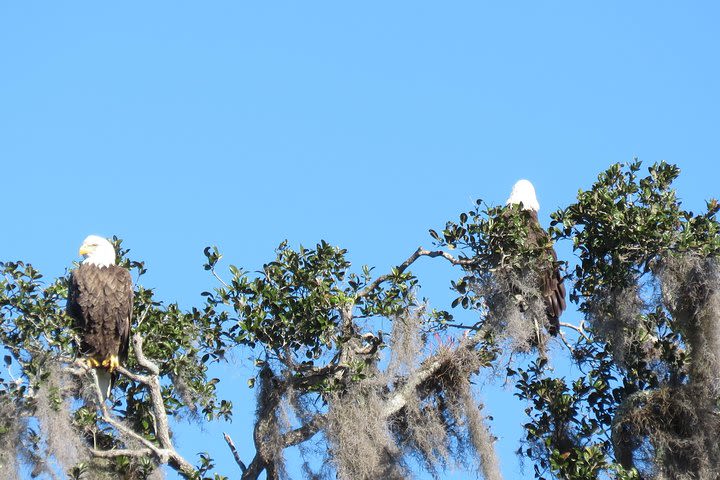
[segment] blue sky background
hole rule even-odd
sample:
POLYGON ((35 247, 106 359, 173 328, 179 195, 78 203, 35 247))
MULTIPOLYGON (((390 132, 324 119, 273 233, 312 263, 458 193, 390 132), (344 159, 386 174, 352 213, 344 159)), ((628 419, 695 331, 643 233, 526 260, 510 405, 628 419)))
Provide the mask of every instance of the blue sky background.
MULTIPOLYGON (((720 8, 716 2, 637 1, 633 2, 229 2, 156 1, 152 2, 8 2, 0 2, 0 180, 4 219, 0 232, 0 260, 24 259, 51 277, 61 275, 76 257, 78 246, 87 234, 118 235, 150 269, 143 283, 156 289, 160 298, 187 306, 201 302, 199 293, 215 285, 202 267, 204 246, 218 244, 228 262, 253 270, 272 258, 274 247, 282 240, 310 245, 321 239, 348 248, 352 263, 375 265, 380 273, 405 259, 419 244, 430 246, 427 228, 440 228, 479 197, 491 203, 503 203, 516 179, 529 178, 537 188, 544 225, 549 212, 572 202, 578 189, 589 187, 598 173, 612 163, 638 157, 648 164, 665 159, 683 169, 677 188, 688 209, 700 210, 707 198, 719 196, 720 8)), ((180 426, 176 434, 181 452, 194 462, 198 451, 211 450, 222 473, 237 477, 239 473, 220 436, 225 429, 233 436, 247 462, 252 458, 251 425, 254 392, 247 390, 246 352, 239 352, 220 390, 237 405, 232 425, 180 426)), ((532 468, 522 474, 515 456, 523 414, 510 389, 484 384, 480 394, 492 416, 505 478, 532 478, 532 468)), ((425 287, 419 292, 439 308, 448 308, 450 269, 428 260, 416 269, 425 287)), ((475 478, 456 471, 447 478, 475 478)), ((554 360, 563 365, 561 349, 554 360)), ((573 311, 565 319, 578 320, 573 311)))

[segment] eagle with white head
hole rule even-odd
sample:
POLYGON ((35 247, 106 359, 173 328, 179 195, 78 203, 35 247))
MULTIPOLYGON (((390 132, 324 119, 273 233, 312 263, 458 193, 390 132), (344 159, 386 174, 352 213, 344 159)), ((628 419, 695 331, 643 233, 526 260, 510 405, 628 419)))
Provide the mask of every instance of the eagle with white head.
POLYGON ((83 356, 87 365, 96 371, 101 392, 106 399, 109 394, 114 380, 114 370, 126 361, 128 352, 130 328, 133 304, 133 288, 131 275, 127 269, 116 265, 116 253, 114 247, 107 239, 91 234, 84 241, 78 253, 84 258, 80 266, 71 272, 66 310, 74 320, 74 326, 80 337, 79 353, 83 356))
POLYGON ((566 307, 565 297, 566 293, 561 273, 557 264, 557 255, 549 237, 547 233, 541 226, 538 219, 538 214, 540 206, 536 196, 534 185, 527 180, 521 179, 513 186, 510 196, 506 201, 506 205, 520 204, 523 211, 527 212, 528 228, 528 234, 526 246, 538 248, 547 245, 552 262, 548 261, 540 265, 538 269, 541 283, 540 289, 545 305, 548 323, 548 332, 552 335, 556 335, 559 330, 559 319, 566 307))

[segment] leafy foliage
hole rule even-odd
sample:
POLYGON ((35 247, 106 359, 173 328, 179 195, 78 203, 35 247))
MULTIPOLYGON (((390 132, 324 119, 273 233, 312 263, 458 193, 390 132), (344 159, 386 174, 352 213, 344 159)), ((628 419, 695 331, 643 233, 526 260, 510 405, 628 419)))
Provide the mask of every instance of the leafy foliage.
MULTIPOLYGON (((715 216, 720 207, 716 200, 708 201, 708 211, 698 216, 683 210, 672 185, 680 172, 679 167, 662 162, 648 168, 649 176, 638 178, 641 162, 635 161, 624 168, 617 163, 601 174, 591 190, 578 193, 578 202, 553 215, 553 224, 562 226, 553 230, 557 238, 571 238, 580 263, 575 267, 573 300, 589 297, 606 286, 612 289, 623 288, 635 284, 639 276, 648 273, 661 256, 690 252, 705 256, 716 256, 720 250, 720 232, 715 216)), ((588 306, 581 301, 580 308, 585 311, 588 306)))
MULTIPOLYGON (((388 277, 388 287, 373 286, 368 292, 360 293, 371 282, 370 268, 364 267, 361 274, 349 272, 350 263, 345 259, 346 250, 334 247, 323 241, 313 249, 301 247, 297 251, 290 249, 285 241, 277 248, 275 260, 264 265, 258 275, 254 276, 234 266, 229 267, 232 278, 213 293, 204 292, 213 308, 223 305, 231 307, 235 316, 230 321, 228 332, 235 343, 253 348, 260 345, 277 357, 287 354, 295 356, 307 366, 346 341, 352 332, 343 331, 342 310, 355 307, 361 317, 390 316, 401 312, 411 299, 411 291, 417 280, 410 274, 395 271, 388 277)), ((206 248, 205 253, 208 259, 205 268, 213 271, 221 256, 216 249, 206 248)))
MULTIPOLYGON (((577 302, 589 325, 574 347, 574 360, 590 373, 573 381, 545 378, 540 370, 520 371, 518 385, 521 398, 532 401, 526 439, 535 449, 525 452, 537 461, 536 477, 548 470, 563 478, 598 478, 600 469, 610 471, 619 478, 634 478, 642 472, 642 478, 713 478, 720 466, 701 429, 690 435, 668 428, 673 422, 686 423, 690 420, 682 411, 691 411, 707 420, 717 401, 717 386, 703 375, 692 375, 693 358, 707 356, 694 337, 715 337, 714 326, 702 323, 703 305, 697 302, 690 329, 683 328, 683 320, 669 306, 687 301, 687 296, 719 291, 714 270, 720 242, 717 201, 707 202, 708 211, 697 215, 682 209, 671 184, 679 173, 678 167, 662 163, 651 166, 646 177, 639 177, 641 163, 636 161, 626 166, 616 164, 601 174, 589 192, 579 192, 577 202, 553 214, 553 232, 556 240, 571 239, 579 259, 572 276, 574 283, 571 299, 577 302), (668 288, 668 279, 662 272, 670 264, 692 265, 696 258, 708 259, 709 264, 696 280, 685 277, 687 289, 661 297, 656 290, 668 288), (681 462, 686 448, 677 448, 681 444, 704 448, 703 462, 681 462), (662 406, 669 388, 680 402, 671 407, 662 406), (571 438, 572 449, 562 445, 571 438), (596 453, 588 457, 588 448, 596 453)), ((709 428, 717 434, 712 421, 706 421, 709 428)))

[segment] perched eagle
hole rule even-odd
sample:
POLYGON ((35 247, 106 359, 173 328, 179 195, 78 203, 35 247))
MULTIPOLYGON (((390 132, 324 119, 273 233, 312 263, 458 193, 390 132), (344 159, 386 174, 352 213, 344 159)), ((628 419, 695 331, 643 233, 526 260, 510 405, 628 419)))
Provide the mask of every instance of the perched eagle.
POLYGON ((505 205, 520 204, 529 221, 527 247, 538 247, 547 244, 550 256, 547 262, 539 267, 539 272, 541 284, 540 289, 545 305, 548 323, 548 332, 552 335, 556 335, 559 330, 559 318, 566 307, 565 297, 566 293, 561 273, 557 265, 557 256, 547 232, 541 227, 538 219, 539 203, 537 199, 534 187, 528 180, 522 179, 516 182, 505 205))
POLYGON ((67 312, 75 321, 74 326, 80 337, 79 353, 85 358, 86 364, 96 370, 99 385, 104 398, 108 396, 114 379, 113 372, 117 366, 125 362, 127 358, 133 299, 132 279, 128 270, 115 264, 116 253, 112 244, 104 238, 93 235, 86 237, 78 253, 85 258, 77 269, 73 270, 70 278, 67 305, 67 312))

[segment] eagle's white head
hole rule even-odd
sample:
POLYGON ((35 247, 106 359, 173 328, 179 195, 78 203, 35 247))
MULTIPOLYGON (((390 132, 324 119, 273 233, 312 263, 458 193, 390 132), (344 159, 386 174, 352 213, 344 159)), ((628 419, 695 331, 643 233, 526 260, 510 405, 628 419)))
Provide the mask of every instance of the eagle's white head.
POLYGON ((530 181, 523 179, 521 179, 514 184, 510 196, 506 201, 506 205, 522 203, 524 210, 531 210, 537 213, 540 207, 536 195, 534 187, 530 181))
POLYGON ((79 255, 84 256, 85 258, 82 263, 94 265, 99 267, 115 265, 116 253, 112 244, 105 238, 95 235, 89 235, 83 242, 79 250, 79 255))

